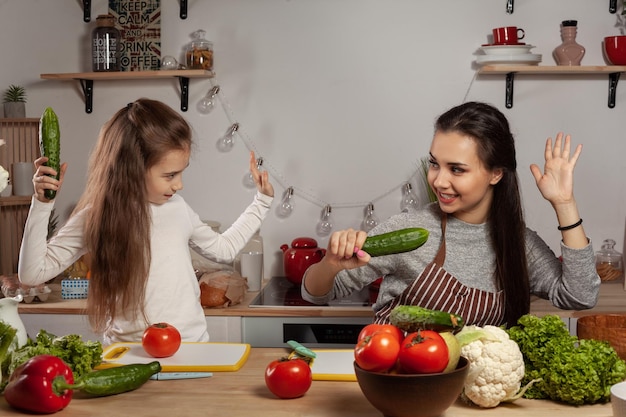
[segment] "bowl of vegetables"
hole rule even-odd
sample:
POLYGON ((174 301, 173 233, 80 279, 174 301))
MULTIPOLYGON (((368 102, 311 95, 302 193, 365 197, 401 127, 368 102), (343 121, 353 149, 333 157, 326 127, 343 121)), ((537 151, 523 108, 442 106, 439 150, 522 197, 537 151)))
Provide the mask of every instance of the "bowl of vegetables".
POLYGON ((409 374, 389 372, 375 372, 363 370, 355 361, 354 368, 358 383, 366 399, 378 410, 388 417, 432 417, 439 416, 453 404, 462 392, 469 369, 469 363, 466 358, 460 357, 457 367, 453 371, 424 374, 409 374))

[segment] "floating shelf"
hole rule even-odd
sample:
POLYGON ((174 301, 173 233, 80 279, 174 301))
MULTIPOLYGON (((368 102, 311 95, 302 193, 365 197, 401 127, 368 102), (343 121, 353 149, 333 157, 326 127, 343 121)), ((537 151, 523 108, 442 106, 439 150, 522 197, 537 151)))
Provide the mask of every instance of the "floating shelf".
POLYGON ((515 74, 534 75, 557 75, 561 76, 576 75, 599 75, 606 74, 609 78, 608 103, 609 108, 615 108, 615 98, 617 85, 621 73, 626 72, 626 66, 555 66, 509 65, 484 65, 478 70, 478 74, 483 75, 506 75, 505 98, 505 104, 507 108, 513 108, 513 94, 514 78, 515 74))
POLYGON ((86 113, 91 113, 93 109, 93 87, 94 81, 142 80, 169 79, 178 78, 181 90, 181 111, 188 111, 189 83, 189 78, 210 78, 214 77, 214 72, 203 70, 160 70, 158 71, 141 71, 119 72, 95 72, 73 73, 63 73, 41 74, 41 79, 62 81, 69 80, 76 80, 80 82, 85 98, 85 109, 86 113))

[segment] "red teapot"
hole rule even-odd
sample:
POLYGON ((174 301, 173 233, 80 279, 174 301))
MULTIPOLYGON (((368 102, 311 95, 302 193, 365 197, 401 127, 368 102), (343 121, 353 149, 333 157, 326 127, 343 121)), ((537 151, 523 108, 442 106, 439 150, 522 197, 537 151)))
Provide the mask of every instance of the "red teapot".
POLYGON ((297 285, 301 284, 304 273, 308 267, 322 260, 326 253, 326 249, 318 248, 316 239, 305 237, 300 237, 293 240, 291 244, 291 248, 286 244, 281 245, 280 248, 284 253, 284 271, 286 276, 289 281, 297 285))

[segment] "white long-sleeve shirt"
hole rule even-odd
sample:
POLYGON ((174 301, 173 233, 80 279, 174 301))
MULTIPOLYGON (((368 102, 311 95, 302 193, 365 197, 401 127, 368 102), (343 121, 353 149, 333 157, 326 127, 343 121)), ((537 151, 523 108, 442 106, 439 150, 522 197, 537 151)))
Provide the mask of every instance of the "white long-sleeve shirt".
MULTIPOLYGON (((261 225, 271 205, 272 197, 257 193, 253 202, 225 232, 221 234, 215 232, 201 220, 180 195, 175 195, 167 202, 161 205, 151 205, 151 262, 145 296, 145 311, 149 323, 166 322, 172 324, 180 331, 183 341, 209 341, 204 311, 199 301, 200 294, 198 282, 193 269, 189 250, 189 246, 213 261, 226 263, 231 262, 261 225)), ((43 203, 33 197, 25 229, 19 257, 18 272, 20 281, 28 285, 39 285, 57 276, 86 252, 83 236, 84 219, 88 214, 88 208, 71 217, 50 241, 46 242, 48 221, 55 202, 43 203)), ((103 337, 105 345, 115 342, 139 342, 146 327, 140 315, 135 321, 120 316, 111 322, 103 337)))

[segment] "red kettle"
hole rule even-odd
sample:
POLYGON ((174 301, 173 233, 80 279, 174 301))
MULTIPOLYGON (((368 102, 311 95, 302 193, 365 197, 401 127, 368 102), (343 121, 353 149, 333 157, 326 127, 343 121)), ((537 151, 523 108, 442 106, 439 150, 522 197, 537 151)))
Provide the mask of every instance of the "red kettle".
POLYGON ((284 253, 284 273, 289 281, 297 285, 301 284, 304 273, 308 267, 322 260, 326 253, 326 249, 318 248, 316 239, 305 237, 300 237, 293 240, 291 244, 291 248, 286 244, 281 245, 280 248, 284 253))

